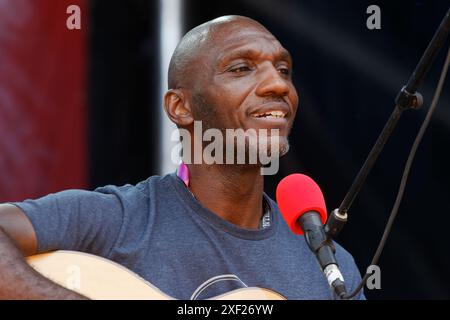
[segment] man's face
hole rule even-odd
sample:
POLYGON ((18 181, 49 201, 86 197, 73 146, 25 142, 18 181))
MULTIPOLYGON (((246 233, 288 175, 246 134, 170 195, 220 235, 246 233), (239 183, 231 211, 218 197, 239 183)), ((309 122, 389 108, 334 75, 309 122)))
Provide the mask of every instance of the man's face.
POLYGON ((292 63, 290 55, 272 35, 261 28, 237 23, 230 26, 225 26, 221 32, 213 38, 212 43, 200 58, 199 64, 201 68, 196 77, 197 81, 193 88, 194 120, 203 120, 203 128, 234 129, 255 129, 258 133, 259 129, 267 129, 270 137, 270 129, 279 129, 280 154, 288 149, 288 136, 297 110, 298 96, 291 77, 292 69, 292 63))

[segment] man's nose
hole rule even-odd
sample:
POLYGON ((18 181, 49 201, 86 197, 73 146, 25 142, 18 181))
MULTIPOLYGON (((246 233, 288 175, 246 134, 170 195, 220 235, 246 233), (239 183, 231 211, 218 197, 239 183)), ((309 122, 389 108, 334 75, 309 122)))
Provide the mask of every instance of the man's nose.
POLYGON ((270 96, 270 95, 283 97, 288 95, 290 90, 290 85, 289 87, 288 81, 279 71, 274 65, 267 67, 262 76, 262 79, 256 90, 256 94, 260 96, 270 96))

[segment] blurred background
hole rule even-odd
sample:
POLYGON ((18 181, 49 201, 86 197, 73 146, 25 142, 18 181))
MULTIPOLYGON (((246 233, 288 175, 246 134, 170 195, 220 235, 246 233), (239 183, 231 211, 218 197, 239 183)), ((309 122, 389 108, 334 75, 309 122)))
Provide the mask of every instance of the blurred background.
MULTIPOLYGON (((161 97, 168 59, 178 38, 194 26, 221 15, 236 14, 252 17, 267 27, 294 56, 294 81, 300 95, 299 111, 291 136, 291 151, 282 159, 279 174, 266 179, 266 192, 273 197, 278 180, 291 173, 300 171, 313 177, 323 189, 329 210, 338 207, 393 109, 395 96, 408 79, 450 5, 449 0, 350 1, 284 0, 170 1, 124 0, 0 0, 0 202, 23 200, 70 188, 92 189, 108 184, 134 184, 152 175, 171 171, 162 155, 170 141, 163 119, 161 97), (373 3, 381 8, 381 30, 368 30, 366 8, 373 3), (66 7, 75 4, 81 8, 81 29, 68 30, 66 7)), ((447 81, 436 113, 418 151, 397 220, 379 263, 381 270, 381 290, 365 290, 368 299, 450 299, 450 286, 446 275, 450 269, 448 227, 450 223, 450 81, 447 81)), ((349 213, 349 221, 337 241, 352 253, 361 271, 365 271, 375 251, 394 201, 408 152, 431 101, 448 45, 448 40, 420 91, 425 99, 423 110, 406 112, 349 213)))

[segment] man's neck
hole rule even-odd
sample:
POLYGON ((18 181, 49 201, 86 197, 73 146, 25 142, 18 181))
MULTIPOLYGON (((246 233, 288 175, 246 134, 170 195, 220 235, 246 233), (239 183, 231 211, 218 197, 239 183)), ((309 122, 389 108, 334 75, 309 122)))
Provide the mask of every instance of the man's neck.
POLYGON ((257 229, 261 219, 263 207, 263 190, 264 184, 263 177, 260 172, 260 168, 256 166, 209 165, 188 165, 190 174, 189 187, 191 191, 199 202, 205 207, 222 218, 240 227, 252 229, 257 229))

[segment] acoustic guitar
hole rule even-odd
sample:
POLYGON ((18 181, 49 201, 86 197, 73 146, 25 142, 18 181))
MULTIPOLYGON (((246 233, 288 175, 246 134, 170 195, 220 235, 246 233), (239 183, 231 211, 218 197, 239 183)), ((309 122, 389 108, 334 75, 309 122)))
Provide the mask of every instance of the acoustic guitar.
MULTIPOLYGON (((81 294, 91 299, 104 300, 170 300, 174 299, 160 290, 156 287, 128 269, 110 260, 90 254, 72 251, 57 251, 49 253, 41 254, 28 257, 27 261, 33 268, 44 276, 64 287, 81 294)), ((215 300, 286 300, 282 295, 268 289, 253 287, 248 287, 231 291, 213 298, 215 300)))

